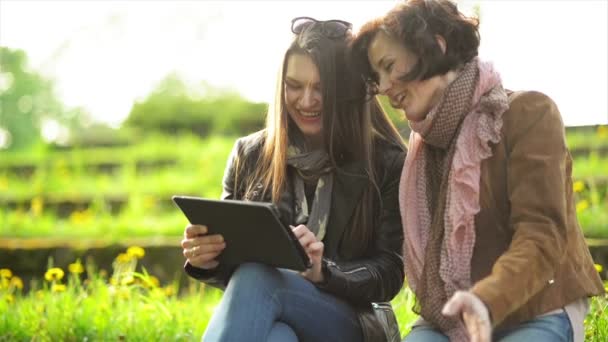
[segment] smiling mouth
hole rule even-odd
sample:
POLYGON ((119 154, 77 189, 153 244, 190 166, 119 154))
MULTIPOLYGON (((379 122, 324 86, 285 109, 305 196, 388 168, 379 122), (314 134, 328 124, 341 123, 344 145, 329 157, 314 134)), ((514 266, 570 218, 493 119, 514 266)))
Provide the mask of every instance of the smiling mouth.
POLYGON ((299 115, 306 118, 314 118, 319 117, 321 113, 319 112, 312 112, 298 111, 299 115))

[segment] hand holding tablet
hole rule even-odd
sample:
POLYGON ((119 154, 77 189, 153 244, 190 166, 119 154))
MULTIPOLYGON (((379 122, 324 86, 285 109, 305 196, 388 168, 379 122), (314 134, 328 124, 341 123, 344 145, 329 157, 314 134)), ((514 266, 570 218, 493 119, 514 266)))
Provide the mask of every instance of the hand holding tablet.
POLYGON ((223 200, 214 200, 195 197, 181 196, 173 196, 173 200, 182 211, 191 223, 186 232, 186 239, 207 239, 203 249, 194 247, 200 244, 190 243, 186 247, 185 255, 188 259, 192 258, 202 268, 214 268, 218 263, 236 265, 246 262, 258 262, 277 267, 303 271, 308 268, 310 262, 307 254, 293 233, 290 227, 286 227, 279 219, 278 210, 270 203, 223 200))

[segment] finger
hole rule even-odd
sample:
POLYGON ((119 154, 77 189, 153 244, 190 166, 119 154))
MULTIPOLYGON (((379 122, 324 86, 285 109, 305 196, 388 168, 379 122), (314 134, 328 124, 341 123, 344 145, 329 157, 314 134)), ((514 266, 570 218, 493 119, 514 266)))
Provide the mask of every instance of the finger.
POLYGON ((224 242, 223 236, 218 234, 213 234, 215 235, 206 235, 198 237, 187 239, 182 240, 181 244, 182 248, 191 248, 195 246, 201 245, 212 244, 219 244, 224 242))
POLYGON ((225 243, 219 243, 217 244, 210 244, 200 245, 193 247, 194 251, 193 256, 213 252, 219 252, 225 249, 226 245, 225 243))
POLYGON ((295 227, 293 226, 289 226, 291 227, 293 232, 297 239, 298 239, 310 231, 305 225, 299 225, 295 227))
POLYGON ((204 255, 196 257, 187 260, 192 265, 199 268, 208 269, 214 268, 218 266, 219 262, 214 259, 218 256, 217 255, 213 256, 214 255, 204 255))
POLYGON ((448 316, 455 316, 459 314, 463 309, 464 303, 464 298, 462 293, 458 291, 448 300, 448 301, 444 306, 442 310, 442 314, 448 316))
POLYGON ((479 327, 477 323, 477 321, 474 316, 464 311, 462 317, 471 340, 471 342, 478 342, 479 340, 479 327))
POLYGON ((312 232, 308 231, 307 233, 303 235, 298 239, 300 243, 305 249, 306 250, 308 250, 310 244, 311 244, 318 241, 317 240, 315 236, 312 232))
POLYGON ((198 236, 201 235, 207 234, 208 230, 208 228, 204 225, 193 225, 191 224, 186 227, 184 232, 185 238, 193 238, 198 236))
POLYGON ((491 327, 488 321, 485 320, 475 313, 469 313, 465 311, 463 314, 463 319, 471 337, 471 341, 483 342, 490 341, 491 333, 491 327))
POLYGON ((220 252, 225 249, 225 243, 221 243, 219 244, 211 244, 197 245, 191 248, 186 248, 183 253, 186 258, 190 258, 199 255, 209 253, 220 252))
POLYGON ((316 241, 307 246, 308 247, 307 252, 316 256, 321 255, 323 254, 324 246, 323 242, 317 241, 316 241))
POLYGON ((187 243, 191 246, 203 245, 212 244, 220 244, 225 242, 223 236, 219 234, 216 234, 212 235, 206 235, 200 236, 192 239, 187 243))

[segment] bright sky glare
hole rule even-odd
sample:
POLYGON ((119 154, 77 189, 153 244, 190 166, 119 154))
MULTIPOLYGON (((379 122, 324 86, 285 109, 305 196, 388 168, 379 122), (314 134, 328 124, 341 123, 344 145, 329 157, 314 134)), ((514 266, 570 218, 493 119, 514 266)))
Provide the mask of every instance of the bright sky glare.
MULTIPOLYGON (((82 106, 98 120, 116 125, 126 118, 134 101, 143 98, 169 73, 177 72, 191 84, 205 81, 217 86, 234 88, 251 100, 267 101, 274 88, 276 70, 280 57, 291 36, 289 28, 291 18, 304 15, 322 19, 344 19, 353 22, 355 31, 367 20, 385 13, 396 1, 160 1, 141 0, 119 1, 34 1, 0 0, 0 45, 26 50, 32 68, 55 80, 59 96, 67 106, 82 106)), ((481 57, 493 61, 501 73, 505 88, 539 90, 551 96, 557 103, 567 125, 608 124, 608 0, 523 1, 513 0, 490 1, 460 1, 466 12, 476 3, 481 3, 481 57)))

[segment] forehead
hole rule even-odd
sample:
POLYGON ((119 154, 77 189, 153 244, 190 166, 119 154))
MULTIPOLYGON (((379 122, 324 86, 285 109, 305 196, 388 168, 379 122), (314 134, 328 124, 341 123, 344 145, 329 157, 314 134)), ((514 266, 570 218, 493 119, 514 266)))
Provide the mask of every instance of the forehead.
POLYGON ((286 69, 285 74, 287 78, 303 83, 319 83, 320 79, 319 72, 317 67, 310 56, 306 54, 298 53, 292 53, 288 58, 286 65, 286 69))
POLYGON ((377 66, 380 60, 386 57, 409 57, 409 53, 405 46, 399 42, 394 38, 382 30, 379 30, 375 35, 371 41, 368 48, 368 57, 370 61, 373 66, 377 66))

